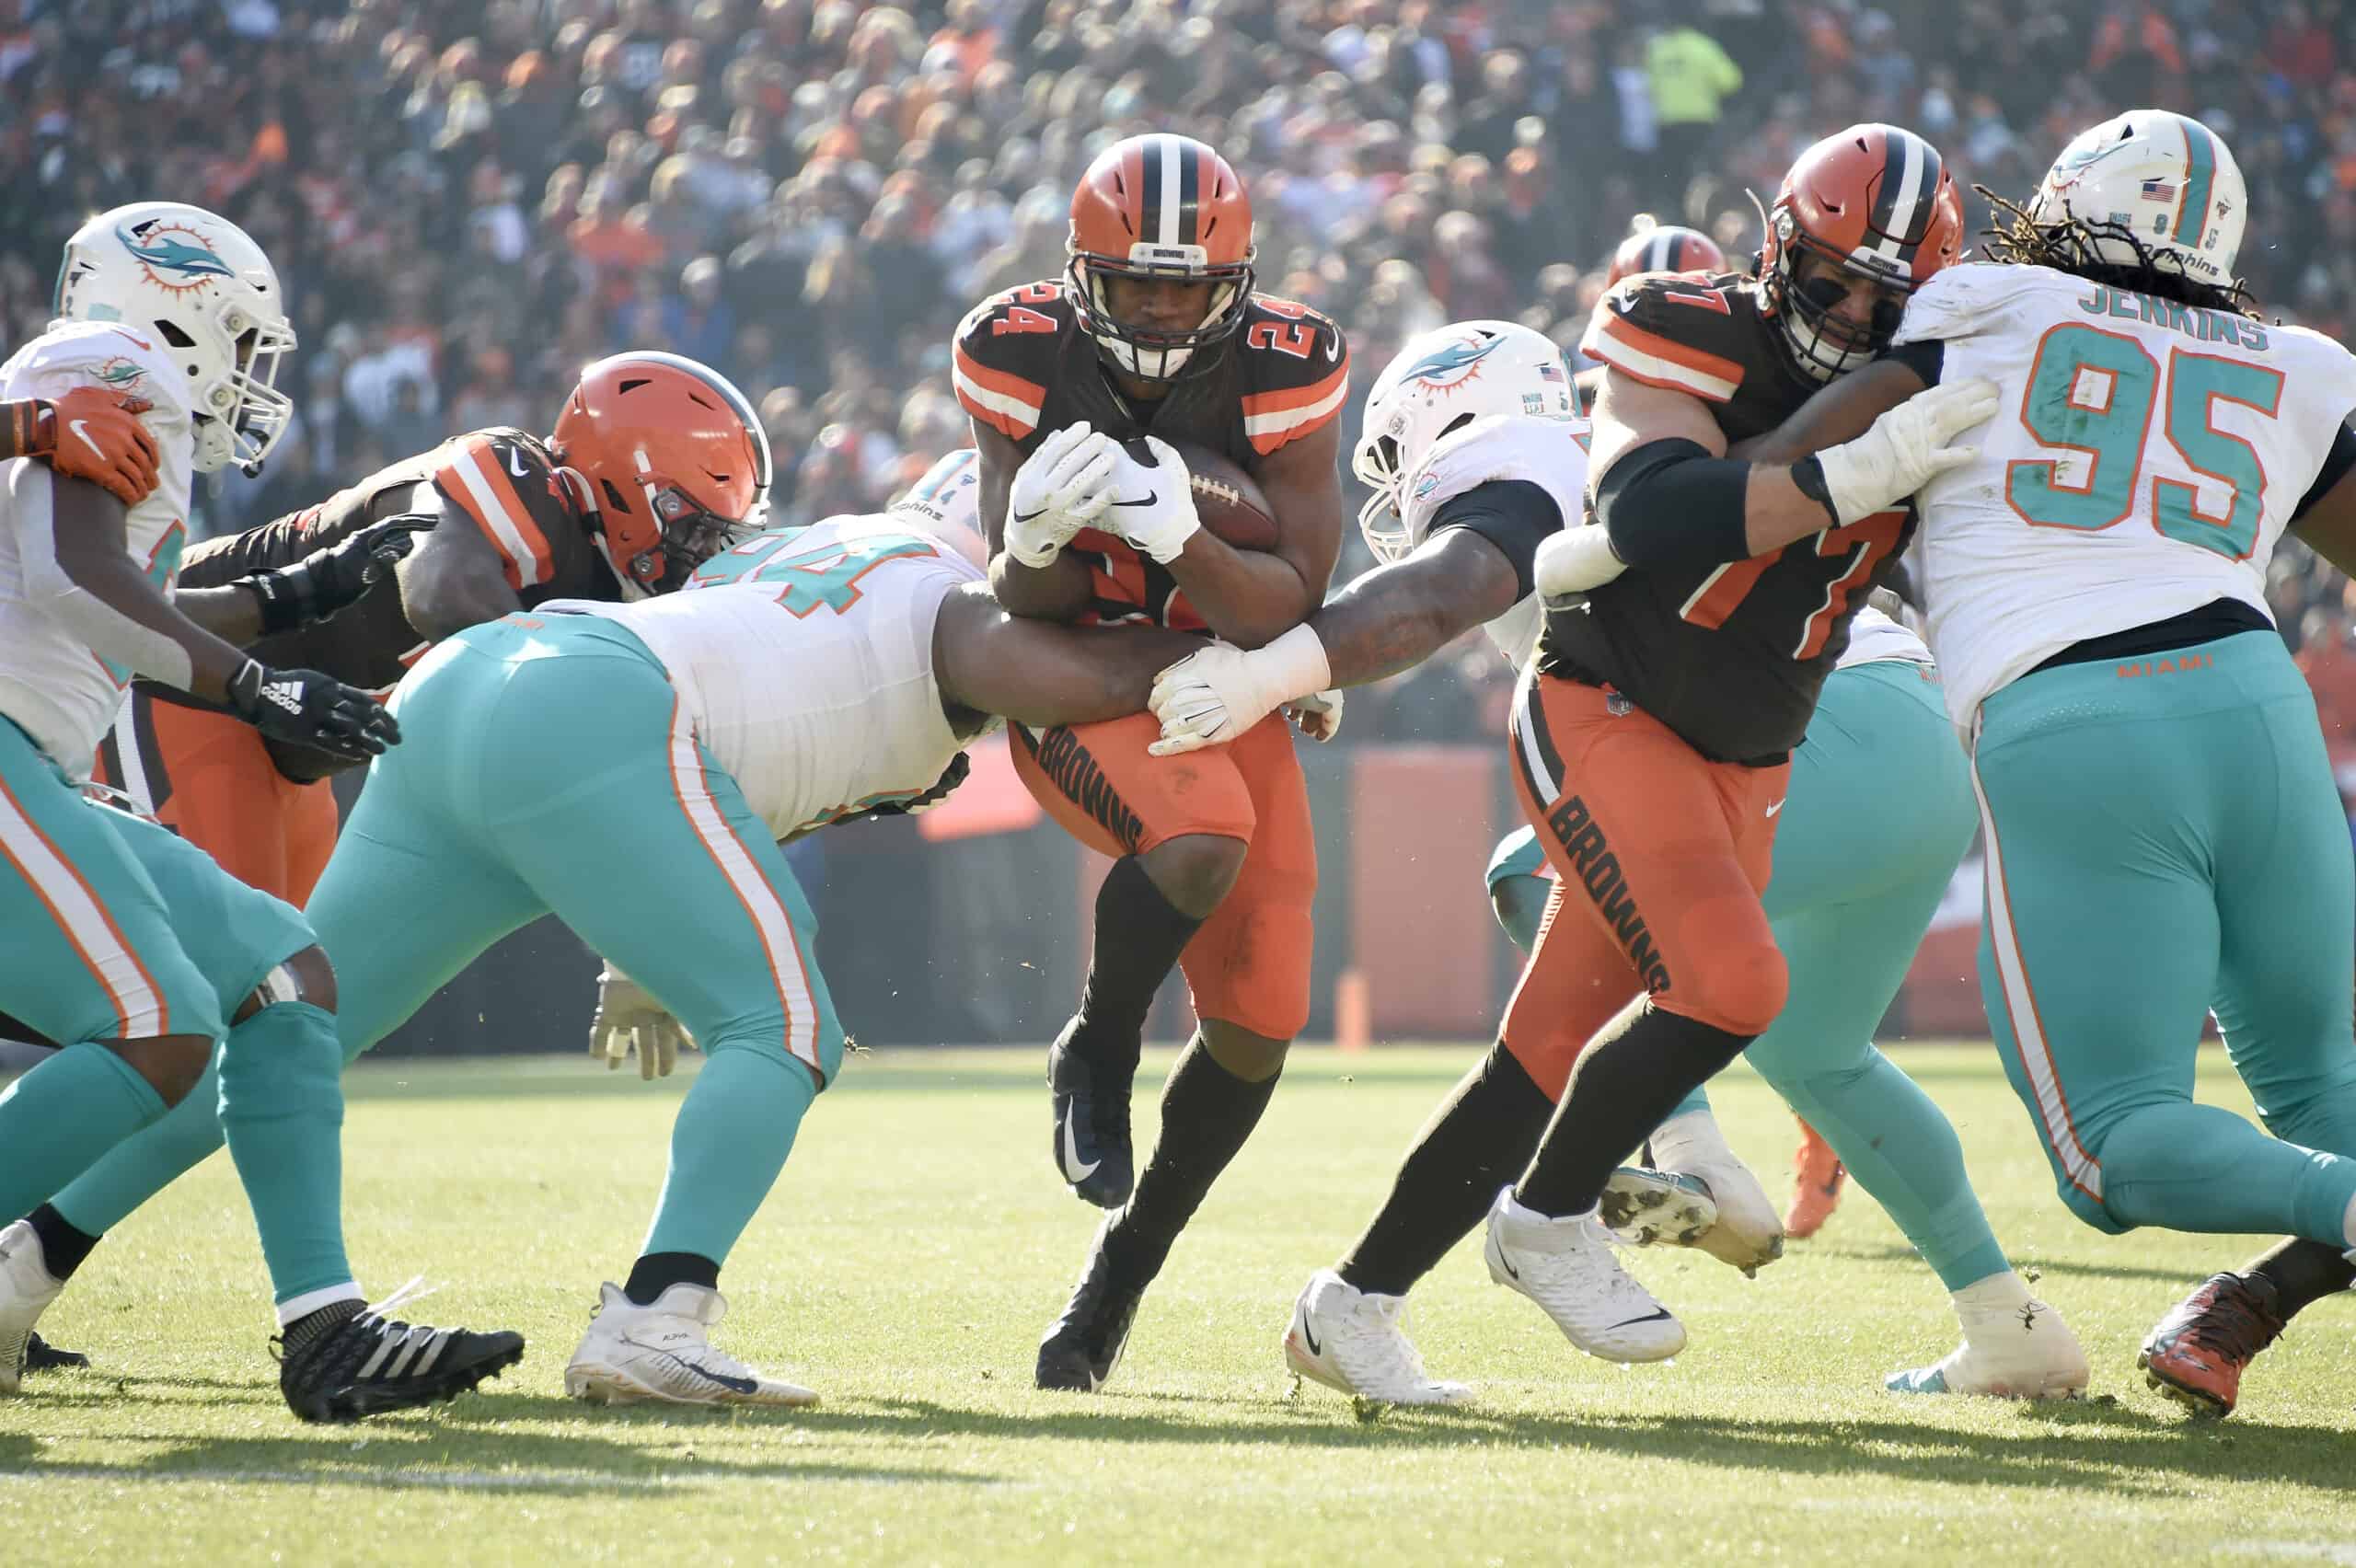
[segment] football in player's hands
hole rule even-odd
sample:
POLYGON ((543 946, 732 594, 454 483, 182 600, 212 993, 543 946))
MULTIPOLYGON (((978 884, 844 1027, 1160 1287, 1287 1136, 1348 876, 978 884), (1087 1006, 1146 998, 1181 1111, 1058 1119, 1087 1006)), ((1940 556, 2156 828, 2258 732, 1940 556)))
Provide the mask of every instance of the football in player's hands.
POLYGON ((1190 490, 1201 526, 1234 549, 1271 551, 1277 542, 1278 531, 1273 510, 1259 484, 1248 471, 1212 448, 1191 443, 1171 444, 1187 473, 1190 490))

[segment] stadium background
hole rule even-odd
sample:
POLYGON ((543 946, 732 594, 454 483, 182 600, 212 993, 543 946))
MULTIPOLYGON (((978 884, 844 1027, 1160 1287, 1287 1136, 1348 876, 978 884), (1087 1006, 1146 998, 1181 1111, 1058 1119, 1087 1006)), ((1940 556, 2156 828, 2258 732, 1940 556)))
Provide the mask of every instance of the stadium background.
MULTIPOLYGON (((1806 143, 1849 121, 1888 119, 1930 136, 1963 181, 2024 193, 2073 131, 2139 102, 2183 107, 2230 140, 2248 179, 2254 213, 2242 264, 2266 309, 2345 338, 2356 325, 2356 6, 2344 0, 1985 1, 1875 9, 1846 0, 955 0, 946 5, 808 0, 0 0, 0 309, 13 342, 41 329, 59 246, 87 213, 156 194, 202 202, 239 221, 277 259, 304 345, 283 375, 300 420, 260 479, 221 475, 200 498, 199 534, 261 523, 454 432, 504 422, 546 431, 577 366, 619 347, 664 346, 721 365, 757 403, 779 460, 780 520, 876 509, 965 432, 947 381, 951 329, 978 297, 1060 270, 1068 190, 1094 149, 1138 130, 1178 129, 1219 145, 1247 180, 1258 215, 1261 287, 1319 306, 1347 328, 1359 394, 1405 336, 1456 317, 1512 316, 1574 344, 1613 245, 1639 212, 1707 229, 1737 256, 1756 246, 1752 206, 1806 143)), ((1471 639, 1419 671, 1353 698, 1343 741, 1307 751, 1322 858, 1315 1033, 1461 1037, 1487 1031, 1512 972, 1478 884, 1490 843, 1516 820, 1496 763, 1506 673, 1471 639)), ((872 1043, 1041 1040, 1077 996, 1091 867, 987 750, 966 791, 923 822, 861 824, 804 841, 795 858, 821 917, 821 959, 850 1029, 872 1043)), ((592 961, 566 932, 543 926, 512 938, 385 1049, 569 1049, 586 1016, 592 961)), ((2356 796, 2356 662, 2348 581, 2292 544, 2275 560, 2269 594, 2356 796)), ((1887 1032, 1980 1032, 1970 955, 1978 903, 1968 863, 1887 1032)), ((1156 1017, 1161 1038, 1184 1027, 1174 994, 1156 1017)), ((1368 564, 1353 537, 1336 581, 1368 564)))

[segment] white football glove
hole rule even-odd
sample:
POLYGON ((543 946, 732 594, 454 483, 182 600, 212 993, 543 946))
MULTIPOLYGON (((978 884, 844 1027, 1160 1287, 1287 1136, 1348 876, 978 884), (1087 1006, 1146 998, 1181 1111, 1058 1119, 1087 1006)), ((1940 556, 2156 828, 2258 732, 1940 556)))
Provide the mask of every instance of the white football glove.
MULTIPOLYGON (((1305 625, 1295 628, 1263 649, 1248 652, 1221 642, 1215 642, 1160 672, 1149 698, 1150 708, 1161 723, 1161 738, 1148 747, 1151 755, 1171 755, 1235 740, 1283 705, 1315 705, 1332 679, 1325 652, 1314 631, 1305 625)), ((1339 700, 1334 702, 1329 726, 1338 728, 1339 700)))
POLYGON ((1193 498, 1190 473, 1174 449, 1158 438, 1147 435, 1143 442, 1150 455, 1150 462, 1134 456, 1130 445, 1120 448, 1112 498, 1100 525, 1118 533, 1135 548, 1162 565, 1173 560, 1201 526, 1193 498))
POLYGON ((1302 733, 1322 744, 1332 741, 1337 736, 1342 723, 1346 693, 1341 688, 1329 688, 1299 698, 1288 705, 1286 709, 1302 733))
POLYGON ((1568 526, 1548 536, 1539 546, 1533 557, 1533 583, 1548 608, 1565 608, 1576 604, 1587 592, 1613 581, 1628 569, 1611 546, 1608 529, 1599 523, 1568 526))
POLYGON ((1934 476, 1977 458, 1978 447, 1951 445, 1956 437, 1994 415, 2001 402, 1998 384, 1990 379, 1975 378, 1935 386, 1883 412, 1861 437, 1816 454, 1838 522, 1844 525, 1888 509, 1918 492, 1934 476))
POLYGON ((1035 569, 1047 567, 1079 530, 1094 521, 1113 497, 1112 481, 1121 452, 1110 437, 1081 421, 1048 434, 1024 462, 1011 482, 1004 536, 1005 549, 1022 565, 1035 569))
POLYGON ((599 976, 600 996, 591 1027, 591 1055, 604 1060, 608 1069, 618 1068, 635 1048, 642 1080, 669 1076, 674 1071, 680 1046, 696 1047, 692 1035, 642 987, 608 963, 599 976))

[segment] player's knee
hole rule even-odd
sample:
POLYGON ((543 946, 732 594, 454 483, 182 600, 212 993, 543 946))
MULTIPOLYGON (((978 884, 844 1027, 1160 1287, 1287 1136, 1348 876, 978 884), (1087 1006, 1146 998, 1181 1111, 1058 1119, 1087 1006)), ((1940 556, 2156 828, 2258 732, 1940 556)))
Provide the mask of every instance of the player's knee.
POLYGON ((1289 1041, 1260 1035, 1235 1024, 1205 1019, 1200 1025, 1205 1044, 1215 1061, 1234 1077, 1246 1082, 1258 1083, 1276 1078, 1285 1065, 1289 1041))
POLYGON ((1788 967, 1783 953, 1771 939, 1734 943, 1712 955, 1704 993, 1711 1015, 1702 1020, 1736 1035, 1754 1037, 1766 1033, 1782 1011, 1788 996, 1788 967))
POLYGON ((174 1035, 118 1042, 113 1047, 158 1096, 167 1108, 179 1105, 202 1080, 212 1059, 216 1042, 205 1035, 174 1035))
POLYGON ((316 945, 302 950, 272 969, 260 985, 240 1001, 231 1023, 242 1023, 267 1007, 285 1002, 303 1002, 331 1014, 336 1011, 338 997, 334 968, 322 948, 316 945))
POLYGON ((1140 865, 1161 895, 1180 912, 1201 919, 1215 911, 1235 882, 1249 851, 1248 840, 1208 834, 1189 834, 1165 841, 1139 857, 1140 865))

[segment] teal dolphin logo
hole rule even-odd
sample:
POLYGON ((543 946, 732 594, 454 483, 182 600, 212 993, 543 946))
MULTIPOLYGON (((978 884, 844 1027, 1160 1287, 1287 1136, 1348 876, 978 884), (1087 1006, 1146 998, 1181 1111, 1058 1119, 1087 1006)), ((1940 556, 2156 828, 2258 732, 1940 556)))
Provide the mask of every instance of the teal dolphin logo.
POLYGON ((1481 361, 1500 344, 1502 338, 1491 337, 1484 340, 1460 340, 1443 346, 1424 356, 1407 369, 1402 380, 1420 380, 1439 387, 1449 388, 1472 378, 1481 361))
POLYGON ((233 276, 232 270, 192 228, 162 220, 148 220, 127 228, 118 227, 115 235, 133 258, 147 269, 152 279, 163 286, 175 289, 200 287, 210 278, 233 276))

